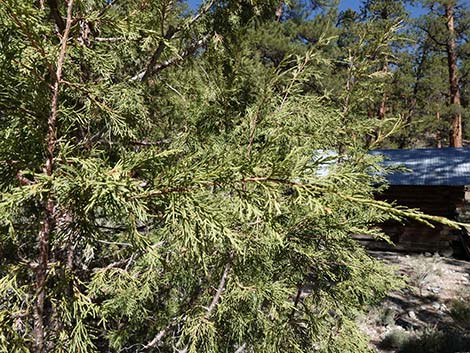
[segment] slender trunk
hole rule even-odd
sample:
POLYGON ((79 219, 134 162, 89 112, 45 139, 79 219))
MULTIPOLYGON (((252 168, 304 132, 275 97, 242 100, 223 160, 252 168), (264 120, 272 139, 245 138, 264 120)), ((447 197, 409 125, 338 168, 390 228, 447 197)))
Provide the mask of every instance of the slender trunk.
MULTIPOLYGON (((456 44, 454 22, 454 6, 451 2, 445 5, 445 14, 447 22, 448 38, 446 45, 446 50, 447 54, 449 77, 450 99, 450 104, 454 106, 457 110, 461 105, 460 98, 460 92, 458 76, 456 44)), ((462 120, 461 113, 457 111, 458 112, 453 113, 452 120, 452 129, 450 139, 450 147, 462 147, 462 120)))
POLYGON ((280 1, 275 13, 276 21, 279 22, 280 22, 281 19, 284 12, 284 1, 280 1))
POLYGON ((403 134, 400 139, 399 148, 404 149, 407 143, 410 138, 411 134, 410 128, 416 108, 417 102, 417 98, 420 87, 420 84, 423 77, 423 68, 427 58, 429 49, 429 44, 427 39, 423 44, 421 53, 419 58, 417 62, 416 79, 413 86, 413 93, 410 101, 409 108, 406 114, 404 123, 407 128, 407 134, 403 134))
MULTIPOLYGON (((376 117, 381 121, 385 119, 387 96, 387 95, 384 88, 384 92, 382 93, 382 97, 379 103, 378 109, 376 109, 376 117)), ((380 125, 375 129, 374 136, 374 143, 377 142, 382 134, 380 125)), ((384 61, 383 65, 382 66, 382 72, 387 73, 388 71, 388 66, 387 61, 384 61)))
MULTIPOLYGON (((38 265, 36 271, 36 301, 34 307, 34 327, 35 353, 46 353, 44 314, 46 294, 47 269, 49 261, 49 238, 54 228, 55 208, 55 202, 52 192, 49 192, 45 205, 45 216, 40 230, 38 236, 38 248, 39 252, 38 261, 38 265)), ((56 71, 52 87, 51 109, 48 121, 46 162, 44 171, 47 176, 52 176, 54 168, 54 158, 57 140, 56 132, 57 128, 57 120, 59 92, 67 44, 68 39, 72 22, 72 14, 73 0, 68 0, 67 5, 67 21, 61 41, 61 49, 58 58, 56 71)))
MULTIPOLYGON (((379 104, 379 107, 377 113, 377 118, 382 121, 385 119, 386 107, 387 96, 385 92, 384 92, 382 96, 382 98, 379 104)), ((381 128, 379 127, 377 127, 375 133, 375 140, 377 141, 382 134, 381 132, 381 128)))
POLYGON ((387 97, 385 93, 384 93, 381 100, 378 111, 378 116, 380 120, 383 120, 385 117, 386 109, 386 105, 387 97))
MULTIPOLYGON (((436 142, 437 148, 442 148, 442 144, 441 135, 440 127, 438 127, 436 134, 436 142)), ((436 113, 436 119, 439 124, 440 118, 440 113, 438 110, 436 113)))
MULTIPOLYGON (((386 109, 387 95, 384 88, 384 91, 382 95, 382 98, 379 105, 378 113, 378 117, 381 121, 382 120, 385 118, 386 109)), ((388 64, 387 60, 383 63, 382 67, 382 71, 384 74, 388 73, 388 64)))
POLYGON ((45 210, 45 218, 42 224, 38 237, 38 244, 39 250, 38 265, 36 271, 36 301, 34 309, 34 335, 36 352, 41 353, 45 352, 45 338, 44 311, 46 292, 45 288, 47 272, 49 249, 48 242, 49 244, 49 235, 53 226, 53 222, 54 204, 53 200, 49 197, 46 203, 45 210))

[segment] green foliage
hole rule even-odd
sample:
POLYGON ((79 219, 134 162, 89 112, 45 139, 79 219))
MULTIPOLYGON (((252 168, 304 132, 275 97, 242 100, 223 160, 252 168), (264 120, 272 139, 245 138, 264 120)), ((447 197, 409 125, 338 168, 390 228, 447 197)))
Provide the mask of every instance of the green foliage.
POLYGON ((381 347, 387 349, 399 349, 401 348, 409 341, 410 337, 410 333, 401 328, 402 329, 395 329, 389 332, 384 338, 380 344, 381 347))
POLYGON ((459 325, 464 328, 468 328, 470 325, 470 295, 464 291, 460 297, 456 299, 451 302, 450 313, 455 322, 459 325))
POLYGON ((65 3, 54 9, 54 3, 4 0, 0 7, 0 137, 0 352, 38 352, 38 325, 43 328, 47 352, 192 352, 233 352, 244 347, 246 352, 367 352, 367 343, 354 324, 358 313, 398 284, 389 270, 370 257, 350 236, 359 232, 382 236, 374 227, 383 220, 411 216, 426 221, 437 219, 375 201, 377 161, 367 155, 361 134, 370 132, 374 124, 359 106, 372 98, 364 94, 382 80, 373 72, 377 62, 367 63, 373 50, 382 52, 397 27, 391 24, 384 31, 357 30, 367 48, 355 47, 354 60, 363 64, 354 67, 357 87, 350 111, 337 105, 346 95, 330 95, 328 78, 336 64, 331 58, 331 38, 318 37, 307 45, 303 39, 291 45, 281 36, 292 29, 306 34, 309 25, 297 25, 294 20, 272 23, 278 1, 228 1, 204 4, 196 17, 179 2, 163 1, 75 2, 68 41, 61 44, 65 33, 56 15, 65 20, 65 3), (262 48, 277 47, 276 60, 267 60, 262 48), (56 76, 61 47, 65 49, 62 77, 56 76), (337 157, 325 157, 326 150, 340 151, 337 157), (57 106, 54 102, 54 87, 59 87, 57 106), (57 121, 51 119, 57 107, 57 121))
POLYGON ((451 328, 443 330, 439 330, 434 328, 427 328, 420 333, 415 337, 413 337, 402 345, 399 350, 400 353, 456 353, 464 351, 469 348, 470 338, 467 332, 451 328))
POLYGON ((383 349, 393 349, 400 353, 458 353, 467 350, 470 342, 470 338, 467 331, 450 327, 442 329, 438 329, 433 327, 427 327, 422 330, 415 332, 410 332, 403 329, 395 329, 389 332, 384 338, 380 345, 383 349))
POLYGON ((423 297, 423 290, 430 285, 439 281, 443 274, 439 266, 443 259, 437 253, 431 257, 427 257, 422 255, 415 258, 410 262, 412 267, 414 271, 410 278, 409 284, 413 287, 417 289, 419 295, 423 297))

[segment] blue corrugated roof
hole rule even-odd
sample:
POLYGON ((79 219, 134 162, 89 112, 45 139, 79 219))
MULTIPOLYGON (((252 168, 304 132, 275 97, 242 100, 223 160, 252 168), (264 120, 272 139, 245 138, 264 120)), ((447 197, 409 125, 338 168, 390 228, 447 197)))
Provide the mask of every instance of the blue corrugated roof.
POLYGON ((470 185, 470 148, 428 148, 426 149, 377 150, 371 151, 371 154, 378 155, 382 155, 384 159, 383 165, 387 167, 396 167, 400 166, 412 171, 405 172, 399 171, 387 175, 386 178, 390 185, 406 185, 455 186, 470 185))

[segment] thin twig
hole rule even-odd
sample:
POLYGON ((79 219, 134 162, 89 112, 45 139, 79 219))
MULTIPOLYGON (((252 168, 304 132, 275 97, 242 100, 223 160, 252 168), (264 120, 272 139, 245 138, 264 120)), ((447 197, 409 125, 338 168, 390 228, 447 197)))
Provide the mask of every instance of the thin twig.
MULTIPOLYGON (((176 34, 180 32, 185 28, 192 26, 196 22, 205 14, 208 12, 215 2, 215 0, 211 0, 205 5, 200 8, 196 15, 195 15, 186 23, 182 23, 179 27, 174 27, 170 25, 167 31, 159 42, 157 48, 154 53, 150 59, 146 69, 138 74, 132 77, 131 80, 132 81, 138 80, 143 81, 147 80, 150 76, 163 69, 181 60, 177 60, 178 58, 177 56, 175 60, 169 60, 167 64, 161 64, 157 65, 157 62, 161 56, 166 46, 166 42, 172 39, 176 34)), ((186 49, 187 55, 192 54, 190 53, 202 44, 190 50, 193 46, 192 44, 186 49)), ((179 56, 183 58, 184 54, 179 56)), ((199 43, 202 39, 195 43, 199 43)))
POLYGON ((144 146, 148 147, 155 146, 159 146, 165 144, 167 144, 171 142, 171 139, 161 139, 163 140, 155 141, 130 141, 129 143, 135 146, 144 146))
POLYGON ((243 343, 234 353, 241 353, 245 352, 246 344, 247 343, 243 343))
POLYGON ((185 58, 195 52, 198 48, 202 46, 207 42, 210 37, 209 33, 202 38, 195 42, 189 45, 186 49, 181 52, 176 56, 163 62, 163 63, 155 65, 153 69, 153 74, 157 73, 162 70, 172 65, 176 64, 180 62, 185 58))
MULTIPOLYGON (((132 77, 129 81, 134 81, 139 80, 144 81, 150 76, 155 74, 168 67, 181 62, 185 58, 193 53, 200 47, 204 45, 211 36, 208 34, 202 38, 197 41, 192 43, 186 48, 177 55, 167 60, 160 64, 155 63, 151 66, 149 65, 147 69, 132 77)), ((162 54, 158 51, 158 55, 162 54)), ((163 50, 163 46, 161 50, 163 50)))
POLYGON ((47 0, 48 3, 52 18, 54 19, 54 21, 58 28, 61 33, 65 31, 66 25, 63 19, 60 14, 60 12, 58 6, 57 0, 47 0))
POLYGON ((124 37, 113 37, 109 38, 103 37, 95 37, 94 40, 98 42, 116 42, 124 40, 126 40, 126 38, 124 37))
POLYGON ((109 270, 109 269, 118 268, 123 265, 128 263, 129 261, 129 259, 121 259, 123 260, 116 261, 109 264, 105 267, 101 268, 97 268, 93 270, 96 271, 104 271, 102 272, 109 270))
POLYGON ((9 13, 16 25, 23 30, 31 44, 41 56, 45 63, 51 76, 53 76, 54 72, 53 68, 51 64, 48 60, 47 55, 44 49, 35 39, 33 35, 29 30, 28 26, 27 26, 22 22, 21 22, 16 14, 16 12, 10 8, 10 9, 9 13))
POLYGON ((116 242, 101 240, 96 240, 100 243, 110 245, 114 245, 127 247, 131 247, 132 245, 133 244, 122 242, 116 242))
POLYGON ((158 345, 159 343, 164 337, 167 333, 170 328, 171 328, 171 324, 170 324, 160 331, 157 334, 154 338, 143 347, 143 350, 147 350, 154 347, 158 345))
POLYGON ((291 181, 287 179, 283 179, 267 177, 249 177, 238 180, 234 182, 229 182, 225 184, 220 182, 210 182, 192 186, 168 188, 159 190, 154 190, 143 193, 130 197, 134 199, 151 197, 162 196, 169 194, 176 193, 183 193, 211 187, 220 186, 237 183, 245 184, 248 183, 264 183, 268 182, 278 184, 282 184, 286 185, 312 189, 318 187, 315 185, 311 185, 305 184, 298 182, 291 181))
POLYGON ((207 321, 209 319, 211 315, 218 303, 225 288, 226 281, 227 279, 232 266, 234 257, 234 253, 232 251, 229 256, 229 258, 226 264, 221 278, 219 284, 218 288, 214 297, 211 303, 207 309, 206 313, 204 317, 207 321))

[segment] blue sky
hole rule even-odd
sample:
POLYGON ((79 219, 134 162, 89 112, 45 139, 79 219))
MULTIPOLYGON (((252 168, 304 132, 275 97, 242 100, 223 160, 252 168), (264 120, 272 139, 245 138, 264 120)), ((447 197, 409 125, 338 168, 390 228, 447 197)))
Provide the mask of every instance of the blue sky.
MULTIPOLYGON (((360 7, 362 3, 362 1, 358 0, 341 0, 340 2, 339 9, 341 10, 345 10, 350 8, 357 11, 360 7)), ((422 7, 418 5, 414 6, 410 6, 408 3, 406 7, 410 13, 412 17, 417 17, 425 13, 425 11, 422 7)))
MULTIPOLYGON (((349 8, 356 10, 359 10, 360 6, 361 6, 362 2, 361 0, 340 0, 340 4, 339 9, 341 10, 345 10, 349 8)), ((413 17, 416 17, 424 13, 424 11, 421 7, 417 6, 413 7, 411 6, 407 6, 408 9, 413 17)), ((196 8, 201 2, 201 0, 188 0, 188 2, 192 8, 196 8)), ((466 1, 470 1, 470 0, 466 0, 466 1)))

